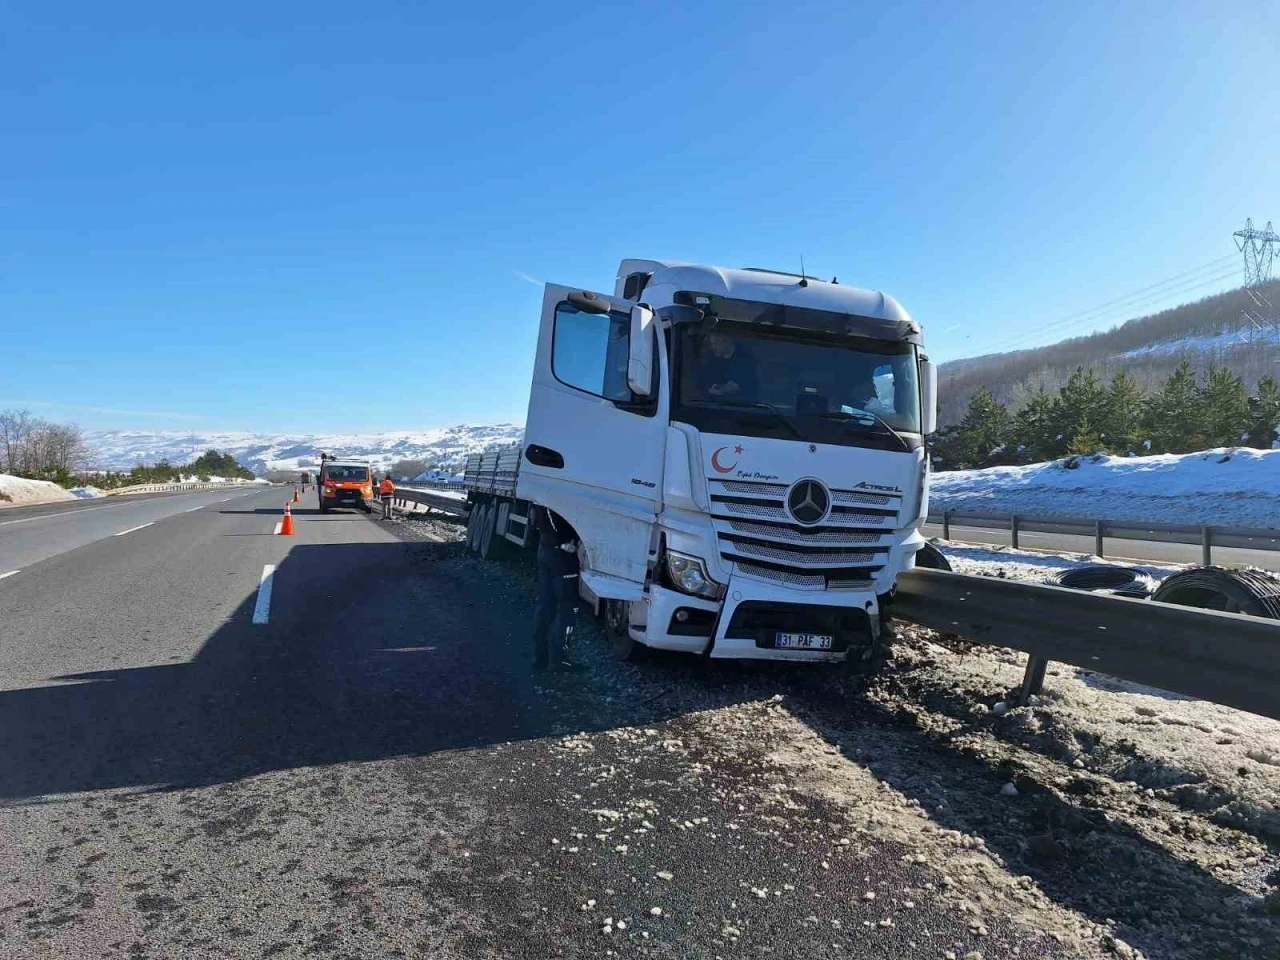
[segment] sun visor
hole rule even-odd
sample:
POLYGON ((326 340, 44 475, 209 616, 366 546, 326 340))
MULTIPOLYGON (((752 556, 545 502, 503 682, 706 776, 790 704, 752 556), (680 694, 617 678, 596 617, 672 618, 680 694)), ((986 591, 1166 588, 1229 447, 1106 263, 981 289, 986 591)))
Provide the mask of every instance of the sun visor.
MULTIPOLYGON (((895 302, 883 297, 878 304, 886 315, 879 316, 821 310, 789 304, 744 300, 694 292, 680 292, 674 298, 679 305, 698 308, 703 319, 708 321, 723 320, 810 331, 831 336, 850 336, 922 344, 922 329, 895 302)), ((692 313, 673 318, 677 322, 692 317, 692 313)))

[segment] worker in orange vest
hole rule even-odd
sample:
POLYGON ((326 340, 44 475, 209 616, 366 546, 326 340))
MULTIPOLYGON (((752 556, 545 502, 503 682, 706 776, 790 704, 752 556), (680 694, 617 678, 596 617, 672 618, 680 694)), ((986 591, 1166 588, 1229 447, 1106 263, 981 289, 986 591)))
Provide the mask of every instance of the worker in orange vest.
POLYGON ((395 488, 394 484, 388 473, 378 485, 378 491, 383 503, 383 513, 384 519, 392 519, 392 513, 391 509, 395 488))

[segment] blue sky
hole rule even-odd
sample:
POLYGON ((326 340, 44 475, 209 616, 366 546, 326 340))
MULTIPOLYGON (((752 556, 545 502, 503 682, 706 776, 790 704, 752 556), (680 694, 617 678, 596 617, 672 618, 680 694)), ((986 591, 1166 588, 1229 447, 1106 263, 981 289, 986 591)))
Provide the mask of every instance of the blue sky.
MULTIPOLYGON (((1265 2, 684 4, 659 5, 227 3, 221 5, 0 3, 0 407, 20 405, 88 427, 309 431, 397 429, 523 418, 542 279, 608 290, 620 258, 658 256, 721 264, 807 269, 892 293, 924 324, 933 356, 945 360, 1089 329, 1057 321, 1232 253, 1230 234, 1248 217, 1280 220, 1275 90, 1280 89, 1280 5, 1265 2)), ((1157 307, 1232 285, 1234 277, 1150 304, 1157 307)))

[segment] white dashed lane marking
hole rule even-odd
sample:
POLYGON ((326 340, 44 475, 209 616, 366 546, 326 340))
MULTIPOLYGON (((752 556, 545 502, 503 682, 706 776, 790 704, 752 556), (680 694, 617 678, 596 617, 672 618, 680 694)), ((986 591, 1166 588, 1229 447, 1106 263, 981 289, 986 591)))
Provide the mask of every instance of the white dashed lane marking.
POLYGON ((0 573, 0 580, 13 576, 20 572, 19 570, 11 570, 11 571, 0 573))
POLYGON ((252 624, 267 624, 269 619, 270 605, 275 566, 271 564, 265 564, 260 579, 259 589, 252 619, 252 624))
POLYGON ((143 529, 152 525, 155 521, 151 521, 119 532, 113 535, 116 536, 122 536, 143 529))

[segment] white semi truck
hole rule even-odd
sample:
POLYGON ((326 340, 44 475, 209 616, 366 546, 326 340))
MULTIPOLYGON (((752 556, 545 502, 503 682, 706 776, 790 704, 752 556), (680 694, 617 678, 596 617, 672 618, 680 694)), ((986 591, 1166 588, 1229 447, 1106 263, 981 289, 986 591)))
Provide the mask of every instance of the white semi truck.
POLYGON ((603 615, 616 655, 628 657, 639 645, 730 658, 831 661, 859 655, 880 635, 883 608, 893 595, 897 574, 913 567, 929 496, 927 439, 936 426, 936 369, 924 354, 921 328, 896 301, 883 293, 775 271, 723 268, 652 260, 623 260, 612 295, 548 283, 545 290, 524 438, 520 448, 471 458, 466 471, 470 545, 487 555, 502 541, 530 543, 529 505, 549 507, 579 534, 583 592, 603 615))

